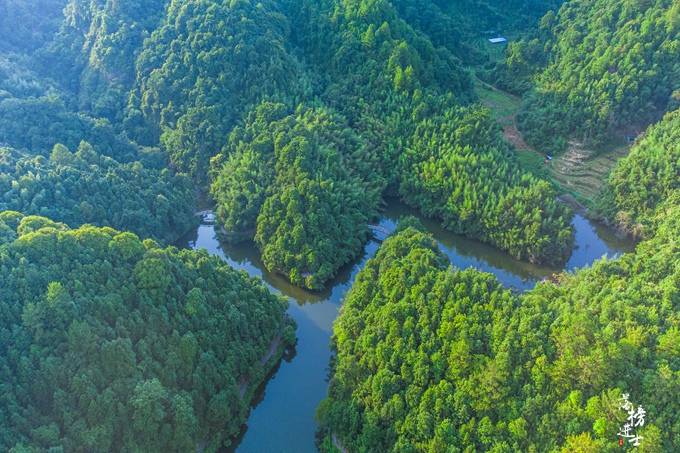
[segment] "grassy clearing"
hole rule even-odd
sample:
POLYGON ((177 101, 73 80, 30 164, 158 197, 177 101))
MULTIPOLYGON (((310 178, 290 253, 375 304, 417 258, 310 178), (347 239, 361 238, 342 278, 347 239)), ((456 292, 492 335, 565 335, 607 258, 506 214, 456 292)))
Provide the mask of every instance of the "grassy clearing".
POLYGON ((481 102, 492 110, 493 116, 503 127, 514 123, 514 119, 519 109, 521 103, 521 99, 517 97, 497 89, 476 78, 475 79, 475 91, 481 102))

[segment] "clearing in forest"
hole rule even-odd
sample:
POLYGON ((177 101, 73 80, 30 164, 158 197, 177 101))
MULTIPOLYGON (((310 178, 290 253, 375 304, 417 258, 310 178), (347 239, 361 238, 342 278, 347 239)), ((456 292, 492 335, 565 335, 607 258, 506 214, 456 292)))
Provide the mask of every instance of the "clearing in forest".
POLYGON ((515 147, 518 157, 524 168, 543 178, 550 180, 564 194, 571 194, 579 203, 590 206, 598 195, 609 173, 619 159, 626 156, 629 150, 629 145, 618 142, 603 150, 591 149, 576 141, 570 141, 568 149, 564 153, 554 156, 549 162, 544 154, 530 147, 524 140, 516 125, 516 116, 521 104, 521 98, 498 89, 476 78, 475 89, 481 103, 490 108, 495 118, 503 128, 505 139, 515 147))
POLYGON ((567 151, 555 157, 549 166, 551 178, 561 190, 574 196, 578 201, 587 205, 591 205, 598 195, 610 172, 618 160, 626 156, 629 150, 629 146, 623 145, 613 146, 609 149, 599 152, 587 148, 581 143, 574 141, 570 141, 567 151))

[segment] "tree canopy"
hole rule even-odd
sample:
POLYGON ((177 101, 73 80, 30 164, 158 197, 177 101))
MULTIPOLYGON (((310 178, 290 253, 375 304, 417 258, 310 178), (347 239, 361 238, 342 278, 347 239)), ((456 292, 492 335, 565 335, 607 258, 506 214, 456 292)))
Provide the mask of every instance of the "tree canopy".
POLYGON ((154 144, 160 139, 176 166, 202 181, 206 179, 209 159, 220 151, 230 131, 248 108, 268 95, 293 95, 297 80, 296 61, 287 51, 287 39, 290 25, 275 1, 224 1, 192 0, 171 2, 161 24, 146 42, 137 62, 137 79, 131 96, 126 122, 127 129, 143 144, 154 144))
POLYGON ((666 115, 662 121, 651 127, 637 142, 627 157, 619 161, 611 174, 598 207, 603 216, 617 223, 625 232, 637 237, 649 237, 654 230, 656 218, 655 213, 657 207, 680 189, 680 109, 666 115))
POLYGON ((647 411, 646 423, 638 431, 643 437, 641 451, 674 451, 680 447, 680 425, 676 416, 680 406, 677 389, 680 382, 678 336, 680 294, 677 282, 680 275, 680 197, 658 208, 659 223, 654 236, 632 252, 612 261, 603 260, 575 274, 562 274, 557 283, 545 282, 521 296, 502 289, 493 276, 473 270, 462 271, 446 267, 446 261, 430 236, 410 226, 390 237, 357 277, 334 328, 333 344, 336 352, 328 396, 317 409, 325 439, 321 447, 332 452, 338 444, 349 451, 414 451, 441 452, 471 449, 482 451, 574 451, 620 451, 617 434, 629 414, 619 409, 622 393, 627 393, 647 411))
POLYGON ((371 180, 370 162, 364 142, 345 123, 342 118, 325 108, 308 108, 301 105, 292 113, 284 105, 265 102, 250 114, 244 127, 237 127, 231 134, 224 152, 213 159, 213 175, 212 194, 217 203, 217 215, 227 229, 254 237, 267 268, 287 275, 293 283, 317 290, 344 265, 359 254, 368 235, 368 223, 375 214, 380 191, 371 180))
POLYGON ((195 225, 193 209, 195 195, 190 179, 163 168, 144 167, 140 161, 122 164, 111 158, 98 154, 88 142, 82 142, 73 153, 62 144, 55 145, 49 157, 35 156, 6 148, 0 148, 0 211, 9 210, 48 217, 75 227, 88 223, 103 226, 108 226, 171 243, 186 233, 195 225))
POLYGON ((285 315, 286 302, 270 293, 260 281, 251 279, 206 252, 160 248, 155 242, 108 228, 86 226, 74 230, 46 218, 5 211, 0 214, 0 371, 3 390, 0 400, 0 449, 7 451, 188 451, 200 447, 212 452, 238 433, 249 410, 251 395, 279 357, 280 351, 294 340, 294 329, 285 315))
POLYGON ((533 78, 535 87, 525 99, 523 109, 518 118, 518 124, 527 142, 540 149, 556 151, 563 150, 571 138, 600 145, 614 133, 634 135, 659 119, 673 105, 672 94, 680 88, 680 62, 677 57, 680 52, 680 5, 672 0, 631 1, 625 0, 599 0, 595 1, 566 1, 557 14, 550 12, 541 20, 538 37, 523 44, 525 51, 515 46, 509 55, 511 68, 523 68, 539 62, 533 78))

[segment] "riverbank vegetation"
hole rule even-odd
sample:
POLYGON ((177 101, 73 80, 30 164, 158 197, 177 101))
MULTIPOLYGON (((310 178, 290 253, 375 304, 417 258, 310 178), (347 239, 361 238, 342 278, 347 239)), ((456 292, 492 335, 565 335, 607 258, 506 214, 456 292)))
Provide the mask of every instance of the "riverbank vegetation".
POLYGON ((616 224, 623 231, 637 238, 646 238, 652 235, 658 220, 655 213, 657 205, 671 198, 680 188, 680 108, 666 115, 662 121, 651 127, 637 142, 628 156, 620 161, 611 174, 598 204, 598 210, 603 217, 616 224))
MULTIPOLYGON (((445 220, 445 225, 453 231, 492 243, 519 258, 542 263, 560 263, 568 256, 572 242, 569 210, 554 202, 555 194, 549 186, 522 172, 487 113, 469 104, 474 98, 471 79, 456 56, 445 47, 435 47, 426 35, 420 34, 399 16, 399 7, 388 2, 325 2, 293 2, 289 5, 292 51, 302 51, 299 58, 307 70, 304 80, 317 81, 317 97, 344 126, 346 136, 355 136, 343 159, 357 176, 344 190, 337 182, 334 189, 343 191, 338 199, 353 200, 351 193, 366 192, 361 204, 347 203, 347 208, 363 213, 352 222, 360 222, 352 230, 334 228, 328 241, 303 240, 307 248, 301 257, 323 272, 305 270, 299 263, 294 266, 303 272, 290 272, 291 264, 282 264, 289 253, 262 253, 266 264, 308 287, 318 287, 360 251, 366 229, 366 221, 379 206, 380 195, 398 195, 428 215, 445 220), (336 257, 323 251, 324 244, 343 243, 351 233, 348 253, 336 257), (466 203, 460 209, 456 204, 462 200, 466 203)), ((243 184, 242 172, 261 168, 266 174, 272 166, 253 162, 250 154, 226 156, 235 149, 232 137, 219 159, 227 164, 212 185, 212 192, 227 228, 253 229, 257 204, 263 203, 262 180, 249 188, 250 195, 241 196, 229 188, 243 184), (235 203, 250 213, 245 219, 241 217, 235 203)), ((268 248, 261 241, 279 230, 292 228, 292 222, 282 223, 285 203, 268 203, 268 218, 279 220, 258 236, 261 249, 268 248)), ((317 208, 328 204, 309 203, 309 207, 301 217, 313 220, 324 216, 317 208)), ((334 148, 338 139, 320 134, 316 146, 334 148)), ((237 139, 260 146, 259 137, 241 136, 237 139)), ((275 244, 270 250, 282 249, 275 244)))
POLYGON ((264 103, 251 113, 243 128, 237 127, 231 134, 225 151, 213 159, 214 180, 211 192, 217 203, 217 215, 227 229, 237 232, 251 232, 262 253, 262 259, 267 268, 287 275, 292 283, 317 290, 344 265, 359 254, 368 235, 368 223, 375 216, 380 191, 369 181, 372 174, 365 143, 347 126, 342 118, 327 109, 298 107, 295 112, 289 112, 283 104, 264 103))
POLYGON ((563 264, 573 249, 572 213, 542 172, 525 169, 512 146, 524 140, 541 154, 601 145, 615 136, 626 142, 657 120, 609 176, 596 208, 601 216, 642 241, 635 252, 541 284, 523 296, 506 291, 488 274, 450 269, 431 239, 415 225, 402 226, 358 276, 334 331, 335 359, 328 398, 318 410, 326 448, 337 440, 350 451, 446 451, 451 448, 485 451, 613 451, 620 418, 614 402, 625 391, 650 412, 643 430, 646 451, 679 450, 678 400, 679 206, 680 7, 674 0, 513 0, 509 1, 319 0, 45 0, 0 4, 0 383, 0 446, 3 450, 216 451, 240 431, 253 391, 294 336, 282 299, 206 253, 166 248, 191 227, 198 192, 212 196, 220 229, 254 241, 266 268, 305 288, 318 290, 361 253, 384 199, 396 196, 453 232, 492 244, 518 259, 555 266, 563 264), (493 62, 479 42, 506 32, 524 37, 508 45, 503 62, 493 62), (507 144, 501 129, 516 124, 524 137, 507 144), (524 98, 502 98, 492 85, 524 98))

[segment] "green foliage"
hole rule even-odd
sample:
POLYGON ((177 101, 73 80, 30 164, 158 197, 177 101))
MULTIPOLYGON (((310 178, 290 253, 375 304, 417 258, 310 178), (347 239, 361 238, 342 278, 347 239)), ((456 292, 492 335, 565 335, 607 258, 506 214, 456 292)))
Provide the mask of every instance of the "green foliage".
POLYGON ((88 0, 69 0, 64 10, 64 15, 59 31, 44 51, 40 60, 47 73, 76 95, 79 109, 98 117, 104 117, 119 123, 122 119, 129 91, 135 79, 135 61, 142 47, 143 40, 157 27, 168 0, 123 1, 115 0, 92 1, 88 0), (68 60, 68 66, 59 63, 68 60))
POLYGON ((225 1, 193 0, 171 2, 161 26, 152 33, 137 61, 137 80, 130 101, 125 127, 143 144, 154 144, 160 139, 176 166, 201 181, 205 181, 210 158, 219 152, 230 131, 249 106, 255 104, 268 95, 292 96, 298 81, 297 64, 287 51, 288 21, 274 1, 225 1))
POLYGON ((391 112, 384 103, 389 101, 394 95, 419 89, 431 89, 454 92, 462 101, 471 98, 472 86, 470 78, 456 57, 444 47, 435 47, 427 37, 418 33, 402 19, 391 1, 345 0, 305 1, 290 3, 290 16, 293 21, 293 41, 304 50, 305 57, 313 64, 316 71, 325 75, 329 80, 324 98, 349 118, 353 124, 360 124, 361 111, 369 107, 368 103, 379 103, 376 112, 382 109, 382 113, 374 116, 388 116, 391 112))
POLYGON ((402 155, 403 171, 400 192, 405 201, 421 208, 424 214, 443 220, 444 226, 454 232, 481 239, 497 246, 519 259, 545 263, 558 264, 570 254, 573 243, 572 227, 568 224, 572 213, 567 207, 557 201, 555 192, 548 184, 522 171, 512 152, 503 141, 496 125, 487 109, 449 109, 438 115, 430 115, 417 126, 402 155))
MULTIPOLYGON (((500 370, 493 370, 487 357, 495 321, 510 313, 515 301, 510 292, 503 290, 491 275, 471 271, 454 271, 446 268, 446 258, 437 250, 435 241, 426 234, 412 228, 406 228, 383 243, 378 253, 359 274, 343 305, 340 317, 335 325, 333 338, 337 353, 328 399, 318 412, 322 426, 336 434, 347 451, 445 451, 449 447, 462 445, 458 428, 472 418, 461 390, 489 392, 500 370), (457 379, 469 378, 469 385, 457 385, 457 379)), ((488 394, 488 405, 499 400, 497 390, 488 394)), ((475 446, 470 438, 465 444, 475 446)))
POLYGON ((465 450, 490 451, 576 451, 619 452, 616 434, 628 415, 619 409, 619 398, 624 391, 647 410, 641 451, 674 451, 680 448, 680 425, 675 415, 680 408, 680 351, 675 345, 679 337, 680 271, 680 198, 675 197, 661 207, 655 237, 640 245, 636 252, 611 261, 602 260, 592 268, 559 277, 560 283, 543 283, 520 297, 502 289, 492 276, 472 270, 448 269, 430 236, 408 227, 385 241, 377 255, 358 275, 334 328, 335 357, 328 397, 319 407, 318 414, 324 433, 333 434, 348 451, 387 451, 440 452, 465 450))
MULTIPOLYGON (((532 94, 526 98, 523 111, 518 118, 518 123, 528 143, 546 150, 562 150, 570 137, 601 145, 612 132, 640 130, 658 119, 668 107, 672 93, 680 87, 680 62, 677 57, 680 52, 680 8, 675 0, 630 1, 626 0, 597 0, 588 2, 566 1, 557 16, 547 15, 542 22, 544 57, 533 57, 539 53, 535 41, 525 42, 525 58, 547 61, 547 66, 535 77, 536 85, 532 94)), ((509 56, 513 58, 519 53, 514 51, 509 56)))
MULTIPOLYGON (((270 293, 262 283, 245 276, 205 252, 160 248, 151 241, 143 243, 133 234, 87 226, 73 231, 46 219, 24 217, 12 241, 0 243, 0 295, 0 377, 4 386, 0 399, 0 449, 16 451, 191 451, 199 445, 212 452, 239 432, 249 410, 251 392, 271 370, 272 362, 263 362, 275 340, 283 338, 282 347, 287 345, 290 322, 285 315, 286 302, 270 293)), ((15 224, 21 215, 6 212, 0 213, 0 233, 15 224)))
POLYGON ((606 218, 613 220, 625 231, 637 237, 649 236, 655 227, 655 209, 680 189, 680 110, 667 114, 661 122, 651 127, 635 145, 628 156, 620 161, 611 174, 603 194, 599 208, 606 218))
POLYGON ((0 0, 0 51, 34 50, 45 44, 58 29, 62 10, 67 0, 34 0, 28 1, 6 0, 0 0))
POLYGON ((336 115, 327 109, 299 107, 293 114, 284 105, 265 102, 252 111, 245 125, 234 130, 223 153, 213 159, 213 182, 211 192, 217 204, 217 216, 228 230, 253 235, 262 252, 263 261, 267 268, 287 275, 293 283, 313 289, 320 289, 341 267, 359 254, 368 235, 367 223, 374 215, 380 191, 371 180, 370 157, 363 141, 336 115))
POLYGON ((549 10, 558 8, 563 0, 508 0, 503 2, 479 0, 446 0, 438 1, 392 0, 392 3, 402 17, 416 29, 428 36, 435 46, 445 47, 467 63, 482 63, 487 57, 472 44, 476 40, 495 36, 502 33, 526 32, 527 25, 535 22, 549 10))
POLYGON ((108 121, 95 119, 81 113, 75 113, 67 108, 62 100, 53 96, 35 98, 11 98, 0 100, 0 143, 19 149, 28 150, 35 154, 48 155, 54 146, 60 143, 71 149, 76 149, 82 140, 92 143, 98 153, 114 158, 119 161, 129 161, 139 157, 139 148, 123 136, 118 135, 108 121))
POLYGON ((110 158, 97 154, 87 142, 81 142, 76 152, 72 153, 64 146, 57 143, 48 159, 42 156, 31 156, 6 148, 0 148, 0 211, 11 210, 46 216, 73 226, 77 226, 88 223, 132 231, 144 237, 152 237, 167 242, 174 242, 191 228, 193 223, 194 190, 188 178, 175 174, 167 169, 146 168, 139 162, 122 164, 110 158))
POLYGON ((554 201, 554 193, 548 185, 522 174, 490 118, 475 107, 462 109, 452 108, 473 98, 472 82, 456 58, 445 48, 435 46, 400 18, 398 2, 328 1, 296 4, 290 17, 296 18, 293 37, 308 58, 329 80, 322 97, 344 115, 364 139, 380 161, 378 173, 385 179, 387 193, 398 192, 409 203, 420 208, 430 216, 443 218, 448 228, 492 243, 520 258, 540 262, 558 263, 568 255, 572 242, 568 210, 554 201), (468 207, 455 206, 459 199, 468 198, 468 207), (459 168, 446 170, 451 164, 459 168))

